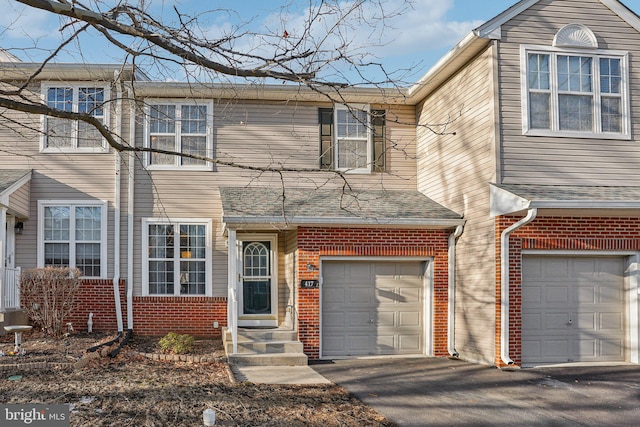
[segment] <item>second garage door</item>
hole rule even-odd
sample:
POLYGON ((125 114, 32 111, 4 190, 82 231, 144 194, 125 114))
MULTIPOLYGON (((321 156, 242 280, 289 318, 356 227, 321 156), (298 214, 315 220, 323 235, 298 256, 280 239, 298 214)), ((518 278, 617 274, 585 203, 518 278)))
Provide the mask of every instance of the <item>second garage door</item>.
POLYGON ((581 362, 608 362, 625 360, 625 341, 623 259, 608 257, 558 257, 528 256, 523 259, 522 312, 522 359, 525 366, 554 363, 581 362))
POLYGON ((376 355, 424 354, 425 344, 424 336, 425 262, 324 261, 323 265, 322 300, 322 357, 340 357, 376 355))

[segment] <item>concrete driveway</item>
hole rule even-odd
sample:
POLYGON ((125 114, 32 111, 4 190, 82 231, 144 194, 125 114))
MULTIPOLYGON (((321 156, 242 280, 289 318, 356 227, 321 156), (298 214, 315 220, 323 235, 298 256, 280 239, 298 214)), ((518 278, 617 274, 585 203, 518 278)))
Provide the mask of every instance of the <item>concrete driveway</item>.
POLYGON ((640 366, 542 368, 507 371, 445 358, 387 358, 372 359, 337 360, 329 362, 316 362, 310 366, 331 381, 342 386, 400 426, 640 426, 640 366))

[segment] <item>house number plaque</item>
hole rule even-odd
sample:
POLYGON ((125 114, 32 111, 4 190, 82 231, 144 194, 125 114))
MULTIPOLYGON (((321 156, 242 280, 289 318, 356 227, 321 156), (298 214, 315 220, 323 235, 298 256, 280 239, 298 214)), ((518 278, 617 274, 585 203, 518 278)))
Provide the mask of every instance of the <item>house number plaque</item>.
POLYGON ((300 285, 301 288, 306 289, 315 289, 319 288, 319 280, 301 280, 300 285))

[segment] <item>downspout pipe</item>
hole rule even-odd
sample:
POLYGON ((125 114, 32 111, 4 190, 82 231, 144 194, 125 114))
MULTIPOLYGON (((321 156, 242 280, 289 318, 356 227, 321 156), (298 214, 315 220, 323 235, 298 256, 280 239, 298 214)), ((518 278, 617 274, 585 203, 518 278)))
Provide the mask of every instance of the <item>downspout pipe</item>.
MULTIPOLYGON (((120 235, 121 193, 121 159, 119 151, 115 151, 115 160, 114 171, 115 175, 114 190, 114 274, 113 278, 114 298, 118 331, 123 332, 123 325, 120 294, 120 288, 119 284, 120 280, 120 235)), ((115 79, 116 93, 116 133, 120 136, 122 128, 122 89, 120 85, 119 76, 116 71, 115 79)))
POLYGON ((500 304, 501 324, 500 349, 502 362, 508 365, 513 365, 514 361, 509 357, 509 339, 510 333, 509 324, 510 302, 509 298, 510 294, 509 255, 509 237, 511 233, 532 222, 536 217, 538 212, 536 208, 530 208, 526 216, 506 229, 501 234, 500 250, 501 272, 501 306, 500 304))
POLYGON ((457 240, 462 234, 464 230, 464 225, 458 225, 454 232, 450 234, 448 242, 448 351, 451 357, 459 358, 459 354, 455 348, 455 302, 456 280, 456 244, 457 240))
MULTIPOLYGON (((128 156, 128 173, 127 186, 128 190, 127 209, 127 268, 127 319, 128 323, 127 327, 131 332, 133 329, 133 261, 134 223, 134 196, 135 174, 135 162, 136 158, 135 153, 131 151, 128 156)), ((130 99, 128 100, 130 113, 129 124, 129 144, 135 146, 136 105, 134 99, 135 94, 130 86, 127 92, 130 99)))

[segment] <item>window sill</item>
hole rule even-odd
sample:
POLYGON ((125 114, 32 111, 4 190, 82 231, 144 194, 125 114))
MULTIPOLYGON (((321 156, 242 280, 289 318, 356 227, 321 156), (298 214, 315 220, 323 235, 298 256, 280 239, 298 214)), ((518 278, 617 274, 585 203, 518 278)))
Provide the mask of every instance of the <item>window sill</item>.
POLYGON ((147 165, 145 169, 152 171, 178 171, 182 172, 189 171, 198 171, 209 172, 213 171, 213 167, 209 166, 175 166, 153 165, 147 165))
POLYGON ((583 139, 618 140, 631 140, 632 138, 630 134, 595 133, 589 132, 563 131, 554 131, 533 129, 531 130, 524 130, 522 134, 526 136, 541 137, 570 138, 583 139))
POLYGON ((110 151, 106 148, 98 148, 94 149, 88 148, 45 148, 40 151, 43 154, 108 154, 110 151))

